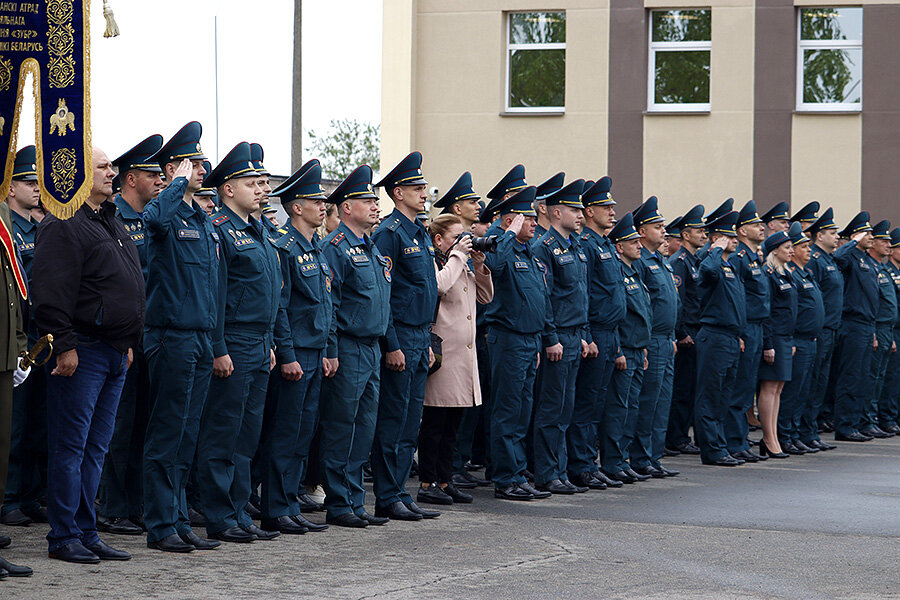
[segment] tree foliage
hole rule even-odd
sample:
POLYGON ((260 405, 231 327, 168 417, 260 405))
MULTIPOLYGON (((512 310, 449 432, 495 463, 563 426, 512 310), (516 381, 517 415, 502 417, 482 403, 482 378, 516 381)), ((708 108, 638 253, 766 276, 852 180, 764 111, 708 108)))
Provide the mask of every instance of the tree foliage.
POLYGON ((380 126, 372 123, 349 118, 340 120, 334 119, 329 122, 328 130, 323 134, 308 130, 310 144, 306 155, 320 159, 324 177, 332 179, 343 179, 361 164, 368 164, 377 173, 380 168, 380 126))

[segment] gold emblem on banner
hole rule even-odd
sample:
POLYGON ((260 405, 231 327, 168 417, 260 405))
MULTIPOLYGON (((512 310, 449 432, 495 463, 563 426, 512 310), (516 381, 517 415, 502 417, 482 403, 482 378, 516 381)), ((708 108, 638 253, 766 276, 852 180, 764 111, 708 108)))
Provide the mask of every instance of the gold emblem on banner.
POLYGON ((47 4, 48 32, 48 53, 49 57, 48 70, 48 81, 51 88, 63 88, 73 84, 75 77, 75 66, 72 54, 74 49, 74 37, 75 33, 71 23, 74 13, 72 0, 49 0, 47 4))
POLYGON ((74 186, 75 175, 77 171, 76 158, 76 154, 74 150, 69 148, 62 148, 53 152, 51 156, 51 177, 58 192, 61 197, 67 199, 74 186))
POLYGON ((64 99, 59 99, 57 111, 49 116, 50 125, 49 134, 53 134, 56 130, 59 136, 66 136, 68 126, 73 131, 75 131, 75 115, 69 112, 64 99))
POLYGON ((0 92, 9 90, 11 82, 13 65, 10 59, 0 56, 0 92))

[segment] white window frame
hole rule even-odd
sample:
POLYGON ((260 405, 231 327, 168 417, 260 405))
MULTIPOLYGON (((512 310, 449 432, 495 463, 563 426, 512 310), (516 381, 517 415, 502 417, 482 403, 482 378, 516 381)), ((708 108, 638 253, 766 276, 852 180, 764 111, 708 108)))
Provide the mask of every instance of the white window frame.
MULTIPOLYGON (((864 99, 860 90, 860 103, 807 103, 803 101, 803 83, 804 79, 803 64, 803 50, 854 49, 858 48, 862 58, 863 46, 863 39, 853 40, 802 40, 802 22, 801 13, 802 9, 856 8, 863 10, 863 6, 838 6, 806 6, 798 7, 796 16, 797 24, 797 35, 796 107, 797 111, 812 112, 861 112, 864 99)), ((860 63, 860 86, 862 86, 864 74, 860 63)))
MULTIPOLYGON (((669 12, 673 10, 710 10, 710 16, 712 20, 712 8, 700 6, 691 7, 663 9, 654 9, 650 11, 648 22, 648 89, 647 102, 648 112, 709 112, 711 108, 711 102, 701 103, 692 103, 670 104, 655 102, 655 75, 656 51, 709 51, 712 58, 712 41, 666 42, 653 42, 653 12, 669 12)), ((712 59, 710 66, 710 97, 712 93, 711 81, 712 77, 712 59)))
POLYGON ((531 107, 514 107, 510 105, 510 91, 511 57, 513 51, 520 50, 566 50, 566 43, 515 44, 511 43, 511 22, 513 14, 532 13, 562 13, 566 15, 566 10, 549 10, 510 11, 506 13, 506 20, 505 24, 506 32, 505 89, 505 98, 504 103, 505 111, 509 113, 565 113, 565 106, 531 107))

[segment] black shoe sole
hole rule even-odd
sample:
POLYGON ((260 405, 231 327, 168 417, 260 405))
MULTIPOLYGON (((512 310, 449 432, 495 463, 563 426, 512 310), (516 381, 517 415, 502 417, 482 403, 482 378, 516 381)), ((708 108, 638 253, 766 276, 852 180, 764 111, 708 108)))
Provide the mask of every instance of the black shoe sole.
POLYGON ((164 552, 179 553, 187 553, 191 552, 196 548, 192 545, 188 544, 186 548, 165 548, 160 546, 154 542, 147 542, 147 548, 159 550, 164 552))

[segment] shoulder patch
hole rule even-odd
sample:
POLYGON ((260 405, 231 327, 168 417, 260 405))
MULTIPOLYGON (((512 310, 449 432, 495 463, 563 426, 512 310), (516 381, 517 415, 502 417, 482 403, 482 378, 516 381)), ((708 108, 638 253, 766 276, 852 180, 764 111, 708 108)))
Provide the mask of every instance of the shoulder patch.
POLYGON ((555 239, 552 235, 550 236, 546 236, 543 240, 543 244, 550 246, 554 240, 555 239))
POLYGON ((812 258, 818 258, 821 256, 820 252, 816 251, 817 252, 813 252, 812 256, 814 257, 812 258))
POLYGON ((335 235, 331 241, 332 244, 336 246, 343 240, 345 239, 345 237, 343 233, 340 232, 335 235))
POLYGON ((743 249, 742 249, 737 252, 738 256, 743 257, 746 255, 746 251, 743 249))
POLYGON ((273 244, 278 248, 287 250, 292 246, 295 241, 294 236, 285 234, 276 240, 273 241, 273 244))
POLYGON ((229 220, 229 217, 225 214, 221 214, 216 217, 212 220, 213 225, 219 225, 229 220))
POLYGON ((275 230, 282 235, 286 235, 287 233, 287 229, 283 227, 280 227, 275 230))
POLYGON ((395 217, 391 222, 387 224, 386 229, 392 231, 394 231, 399 227, 400 223, 400 219, 395 217))

